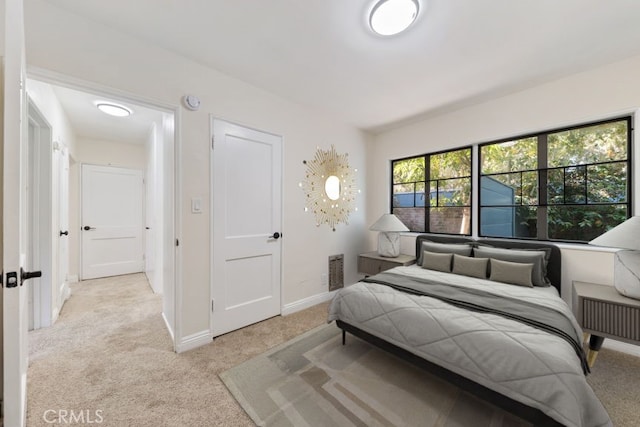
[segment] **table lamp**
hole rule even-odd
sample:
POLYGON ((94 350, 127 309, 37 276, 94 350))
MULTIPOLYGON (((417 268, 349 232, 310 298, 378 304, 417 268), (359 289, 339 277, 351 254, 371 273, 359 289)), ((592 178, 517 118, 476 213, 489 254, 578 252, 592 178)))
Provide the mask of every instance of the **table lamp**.
POLYGON ((369 229, 373 231, 379 231, 378 240, 378 255, 385 257, 398 257, 400 253, 400 232, 410 231, 394 214, 383 214, 369 229))
POLYGON ((625 296, 636 299, 640 299, 640 216, 634 216, 593 240, 589 242, 590 244, 608 247, 613 247, 623 249, 615 253, 614 266, 614 286, 619 293, 625 296))

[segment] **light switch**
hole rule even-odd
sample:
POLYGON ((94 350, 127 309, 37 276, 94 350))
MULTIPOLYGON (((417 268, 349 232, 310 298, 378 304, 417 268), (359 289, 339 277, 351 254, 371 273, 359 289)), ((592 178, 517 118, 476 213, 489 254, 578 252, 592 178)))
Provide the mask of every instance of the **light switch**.
POLYGON ((197 214, 202 213, 202 199, 198 197, 196 198, 192 198, 191 201, 191 209, 193 214, 197 214))

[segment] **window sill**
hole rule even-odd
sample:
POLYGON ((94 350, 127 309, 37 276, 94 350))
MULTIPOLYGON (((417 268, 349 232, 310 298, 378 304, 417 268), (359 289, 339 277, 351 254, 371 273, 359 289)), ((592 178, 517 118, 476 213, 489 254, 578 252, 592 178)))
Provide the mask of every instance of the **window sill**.
POLYGON ((616 248, 597 246, 585 244, 570 243, 552 242, 548 242, 557 245, 561 250, 563 249, 580 251, 595 252, 613 253, 622 249, 620 248, 616 248))

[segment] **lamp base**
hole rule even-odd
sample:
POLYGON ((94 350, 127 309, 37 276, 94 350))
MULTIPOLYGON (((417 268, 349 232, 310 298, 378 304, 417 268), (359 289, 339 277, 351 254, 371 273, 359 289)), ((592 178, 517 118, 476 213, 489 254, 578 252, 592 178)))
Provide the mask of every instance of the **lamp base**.
POLYGON ((398 257, 400 254, 400 232, 380 232, 378 236, 378 255, 384 257, 398 257))
POLYGON ((615 253, 614 266, 614 285, 617 291, 624 296, 636 299, 640 299, 640 251, 626 250, 622 250, 615 253))

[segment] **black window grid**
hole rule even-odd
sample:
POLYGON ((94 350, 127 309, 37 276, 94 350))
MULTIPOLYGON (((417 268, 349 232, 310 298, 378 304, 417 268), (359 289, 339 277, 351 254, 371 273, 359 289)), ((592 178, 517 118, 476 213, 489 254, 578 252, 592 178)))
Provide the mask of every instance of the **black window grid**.
MULTIPOLYGON (((580 163, 555 167, 541 167, 534 169, 483 174, 481 170, 477 177, 479 190, 479 198, 477 218, 482 225, 482 209, 494 207, 526 207, 539 208, 538 218, 544 218, 543 227, 538 227, 537 237, 531 240, 549 240, 546 221, 547 207, 578 206, 625 206, 628 218, 632 216, 632 147, 632 140, 633 130, 631 116, 626 116, 606 120, 533 134, 503 139, 496 141, 479 144, 478 164, 482 165, 482 147, 495 144, 534 137, 538 137, 538 162, 546 166, 547 161, 547 137, 551 134, 615 122, 626 121, 627 135, 626 159, 588 163, 580 163), (547 187, 548 179, 548 172, 554 170, 563 170, 563 197, 566 202, 566 169, 586 166, 586 171, 590 166, 624 163, 627 167, 626 190, 626 202, 588 202, 588 188, 585 189, 585 203, 580 203, 548 203, 547 187), (483 204, 481 181, 482 177, 516 174, 523 174, 527 172, 538 172, 538 204, 499 204, 493 205, 483 204)), ((478 233, 480 237, 495 237, 483 234, 480 226, 478 233)), ((585 171, 585 186, 589 185, 588 176, 585 171)), ((515 237, 522 240, 527 237, 515 237)))
MULTIPOLYGON (((472 157, 472 150, 471 145, 450 150, 442 151, 421 155, 395 159, 391 161, 391 186, 390 211, 393 213, 395 209, 411 208, 407 206, 399 207, 394 205, 394 185, 408 185, 413 186, 414 201, 413 208, 425 208, 424 228, 419 232, 430 232, 430 211, 433 209, 454 209, 467 208, 472 209, 472 198, 474 181, 473 176, 474 163, 472 157), (428 179, 430 168, 430 158, 433 156, 463 150, 468 150, 470 162, 470 175, 464 175, 444 178, 440 178, 433 180, 428 179), (436 203, 439 203, 439 181, 456 180, 461 179, 469 179, 469 198, 470 204, 462 205, 430 206, 430 188, 427 184, 431 182, 437 182, 437 187, 436 203), (424 166, 425 180, 417 181, 395 182, 393 174, 394 163, 419 158, 425 158, 424 166), (424 184, 425 192, 425 207, 416 205, 416 193, 415 189, 417 184, 424 184)), ((466 235, 471 235, 473 216, 472 214, 469 219, 469 231, 466 235)), ((443 235, 448 233, 439 233, 443 235)))

